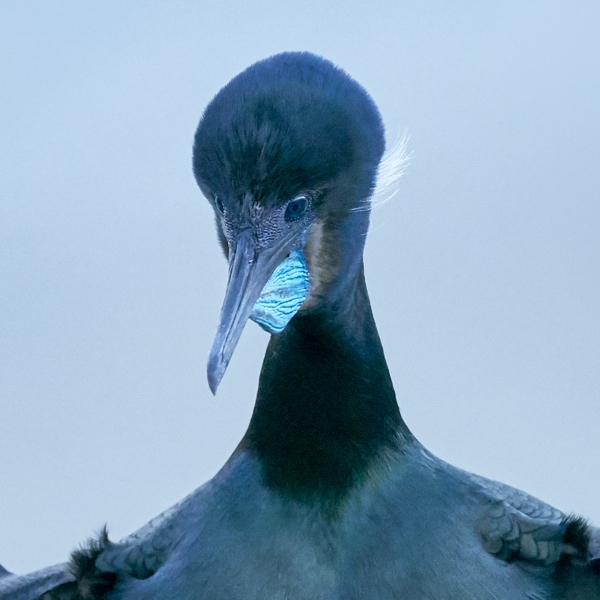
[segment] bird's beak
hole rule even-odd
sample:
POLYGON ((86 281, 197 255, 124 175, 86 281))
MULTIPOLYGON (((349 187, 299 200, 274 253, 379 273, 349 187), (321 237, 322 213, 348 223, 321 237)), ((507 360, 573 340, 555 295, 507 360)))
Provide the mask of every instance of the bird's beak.
POLYGON ((209 386, 214 395, 226 370, 247 321, 265 285, 273 272, 289 253, 291 240, 287 238, 282 239, 272 247, 258 250, 250 232, 244 232, 237 237, 234 249, 230 245, 229 258, 229 277, 218 328, 209 356, 207 372, 209 386))

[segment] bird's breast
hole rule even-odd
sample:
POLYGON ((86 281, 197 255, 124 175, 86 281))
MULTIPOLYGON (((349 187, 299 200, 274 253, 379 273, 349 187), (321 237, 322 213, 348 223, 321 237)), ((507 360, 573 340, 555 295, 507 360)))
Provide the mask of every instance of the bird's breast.
POLYGON ((476 506, 466 511, 462 493, 445 480, 445 474, 434 473, 421 465, 392 465, 387 478, 381 476, 353 492, 336 518, 332 519, 316 506, 284 498, 261 485, 259 466, 249 454, 241 452, 193 499, 180 528, 180 538, 168 560, 155 575, 144 581, 130 581, 123 587, 119 600, 155 599, 202 600, 260 600, 268 599, 302 600, 345 600, 349 599, 390 600, 397 598, 455 600, 504 598, 502 590, 517 590, 521 599, 536 587, 532 579, 512 566, 508 567, 482 550, 480 542, 470 526, 476 506))

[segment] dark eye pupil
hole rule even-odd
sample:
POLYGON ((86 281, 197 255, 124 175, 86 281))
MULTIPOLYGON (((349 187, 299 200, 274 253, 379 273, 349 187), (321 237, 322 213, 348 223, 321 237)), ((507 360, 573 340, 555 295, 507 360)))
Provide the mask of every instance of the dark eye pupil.
POLYGON ((295 199, 289 203, 286 209, 285 215, 285 219, 289 221, 295 220, 303 216, 307 209, 308 205, 306 198, 301 196, 295 199))
POLYGON ((215 204, 217 208, 221 214, 224 214, 224 210, 225 211, 223 203, 219 197, 215 197, 215 204))

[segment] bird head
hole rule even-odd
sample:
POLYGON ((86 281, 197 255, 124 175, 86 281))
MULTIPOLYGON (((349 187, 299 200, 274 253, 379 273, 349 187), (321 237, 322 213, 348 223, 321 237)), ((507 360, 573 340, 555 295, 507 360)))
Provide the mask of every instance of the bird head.
POLYGON ((217 234, 229 264, 229 278, 218 329, 209 357, 208 376, 210 388, 215 394, 247 320, 251 318, 272 334, 280 333, 298 312, 318 310, 337 295, 359 266, 368 224, 368 200, 374 188, 378 165, 384 150, 384 133, 379 112, 364 88, 330 62, 309 53, 283 53, 254 64, 230 81, 209 103, 199 123, 194 139, 193 168, 197 183, 215 211, 217 234))

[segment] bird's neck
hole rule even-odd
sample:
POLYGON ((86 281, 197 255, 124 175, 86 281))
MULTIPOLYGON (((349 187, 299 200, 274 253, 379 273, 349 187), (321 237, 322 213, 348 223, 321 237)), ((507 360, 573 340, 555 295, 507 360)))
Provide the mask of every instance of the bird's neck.
POLYGON ((262 368, 256 405, 249 428, 241 447, 252 453, 260 463, 266 485, 301 499, 319 496, 329 499, 342 498, 365 477, 373 463, 390 451, 401 451, 403 445, 410 442, 411 436, 401 418, 391 380, 371 310, 361 264, 356 276, 347 286, 343 301, 308 315, 298 314, 281 334, 272 336, 262 368))

